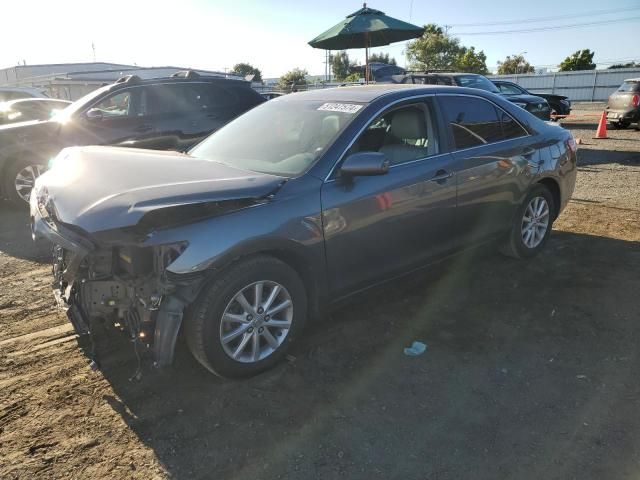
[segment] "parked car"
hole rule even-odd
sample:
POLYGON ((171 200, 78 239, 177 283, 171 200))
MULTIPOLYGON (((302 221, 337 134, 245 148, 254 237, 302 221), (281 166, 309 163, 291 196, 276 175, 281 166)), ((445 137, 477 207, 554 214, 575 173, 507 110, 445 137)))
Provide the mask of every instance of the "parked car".
POLYGON ((570 132, 539 120, 501 97, 478 89, 430 86, 378 85, 315 90, 273 99, 237 118, 186 153, 90 146, 65 149, 57 156, 50 171, 38 178, 30 203, 33 236, 54 241, 54 285, 56 296, 79 333, 86 334, 97 317, 125 326, 139 345, 150 349, 158 366, 171 363, 176 337, 182 328, 194 357, 208 370, 225 377, 252 375, 275 364, 300 335, 308 317, 318 317, 336 303, 360 291, 475 246, 497 240, 506 254, 528 259, 545 247, 554 221, 571 197, 576 177, 576 144, 570 132))
POLYGON ((526 110, 535 116, 543 120, 550 120, 551 108, 545 99, 531 94, 511 95, 504 94, 488 79, 482 75, 467 73, 457 73, 440 72, 436 73, 409 73, 405 75, 392 76, 394 83, 413 84, 448 85, 481 89, 504 96, 511 102, 526 110))
POLYGON ((608 122, 613 129, 620 128, 626 128, 632 123, 636 122, 636 129, 640 130, 640 78, 629 79, 624 81, 617 91, 609 96, 608 103, 605 110, 608 122))
POLYGON ((3 102, 11 100, 27 98, 48 98, 48 95, 39 89, 32 87, 0 87, 0 102, 3 102))
POLYGON ((246 81, 205 76, 189 71, 178 76, 143 80, 135 76, 123 77, 113 84, 97 89, 74 103, 50 121, 0 127, 0 182, 4 196, 18 203, 27 201, 35 178, 47 168, 49 161, 64 147, 78 145, 111 145, 168 150, 186 150, 238 115, 265 101, 246 81))
POLYGON ((524 95, 529 96, 536 96, 545 99, 551 108, 553 117, 551 118, 554 120, 570 115, 571 109, 571 102, 568 97, 560 95, 539 93, 534 94, 528 91, 516 83, 503 80, 491 80, 498 88, 502 94, 508 97, 511 96, 520 96, 524 95))
POLYGON ((28 98, 8 101, 0 104, 0 125, 3 125, 28 121, 37 120, 46 120, 50 119, 57 113, 67 107, 71 103, 70 101, 47 98, 28 98))
POLYGON ((268 91, 270 92, 264 92, 260 94, 267 100, 271 100, 275 98, 281 97, 281 96, 285 94, 282 92, 272 91, 268 91))

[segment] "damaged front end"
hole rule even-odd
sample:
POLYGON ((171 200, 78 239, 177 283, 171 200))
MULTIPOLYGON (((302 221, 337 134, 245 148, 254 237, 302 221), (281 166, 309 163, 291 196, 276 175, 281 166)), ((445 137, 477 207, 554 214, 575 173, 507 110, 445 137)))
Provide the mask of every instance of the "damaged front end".
POLYGON ((184 154, 111 147, 74 147, 62 151, 55 160, 52 168, 37 179, 29 200, 33 239, 45 238, 54 244, 54 289, 56 297, 79 334, 91 334, 95 320, 103 320, 126 329, 136 348, 142 346, 152 352, 154 364, 161 367, 172 363, 175 343, 186 307, 193 302, 211 270, 205 260, 215 244, 202 245, 202 236, 195 225, 267 202, 285 181, 282 177, 239 170, 222 164, 194 158, 184 154), (189 258, 189 244, 199 238, 200 244, 189 258))
POLYGON ((99 248, 86 252, 70 250, 56 244, 53 249, 54 263, 53 269, 54 281, 54 293, 59 305, 66 310, 68 317, 79 335, 90 335, 94 321, 102 320, 124 329, 137 348, 139 346, 152 352, 154 366, 162 367, 172 363, 175 344, 186 305, 194 299, 204 275, 194 275, 185 280, 173 278, 165 268, 180 255, 187 246, 186 241, 177 244, 149 247, 127 246, 99 248))

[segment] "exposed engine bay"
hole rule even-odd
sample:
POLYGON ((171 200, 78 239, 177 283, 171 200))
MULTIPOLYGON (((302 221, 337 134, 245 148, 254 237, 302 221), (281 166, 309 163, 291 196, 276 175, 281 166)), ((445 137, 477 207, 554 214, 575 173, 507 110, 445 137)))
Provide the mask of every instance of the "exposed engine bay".
POLYGON ((187 244, 184 242, 172 245, 153 247, 123 246, 95 250, 88 254, 77 253, 57 245, 53 249, 53 260, 54 290, 57 301, 64 309, 79 335, 90 335, 95 321, 104 321, 124 330, 134 344, 135 352, 139 359, 139 347, 152 352, 154 365, 160 367, 168 365, 172 362, 175 343, 182 319, 184 307, 194 299, 204 275, 194 275, 187 280, 175 278, 166 270, 167 266, 181 254, 187 244))

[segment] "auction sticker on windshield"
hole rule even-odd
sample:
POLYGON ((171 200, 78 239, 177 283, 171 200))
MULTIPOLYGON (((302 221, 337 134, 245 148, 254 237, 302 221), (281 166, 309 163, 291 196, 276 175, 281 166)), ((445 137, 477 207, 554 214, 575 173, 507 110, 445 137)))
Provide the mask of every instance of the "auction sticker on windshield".
POLYGON ((340 112, 352 114, 358 112, 364 105, 353 104, 339 103, 325 103, 316 110, 340 112))

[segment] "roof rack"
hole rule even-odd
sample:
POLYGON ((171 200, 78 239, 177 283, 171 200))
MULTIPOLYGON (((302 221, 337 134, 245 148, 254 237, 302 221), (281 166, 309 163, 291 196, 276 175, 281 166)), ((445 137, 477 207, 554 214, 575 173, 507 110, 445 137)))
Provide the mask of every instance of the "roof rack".
POLYGON ((179 71, 174 73, 169 76, 172 78, 183 78, 187 79, 196 78, 200 78, 200 74, 192 70, 185 70, 183 71, 179 71))
POLYGON ((434 69, 430 70, 406 70, 407 74, 417 74, 446 73, 457 73, 453 70, 447 69, 434 69))
POLYGON ((135 75, 127 75, 121 77, 117 79, 115 83, 118 84, 136 83, 140 81, 141 79, 139 76, 135 75))

